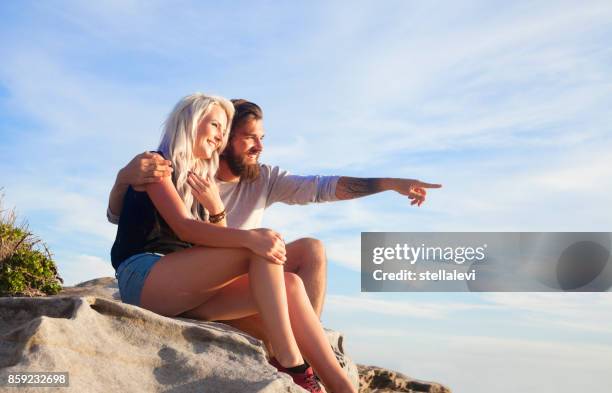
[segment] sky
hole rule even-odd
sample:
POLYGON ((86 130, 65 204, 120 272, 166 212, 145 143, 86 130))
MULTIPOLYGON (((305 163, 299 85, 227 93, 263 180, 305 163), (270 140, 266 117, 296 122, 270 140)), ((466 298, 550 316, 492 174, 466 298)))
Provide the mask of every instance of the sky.
POLYGON ((14 207, 33 232, 49 243, 67 285, 113 274, 109 253, 117 229, 104 218, 108 194, 117 171, 137 153, 157 147, 164 119, 181 96, 198 91, 254 101, 265 110, 266 143, 262 161, 301 174, 415 178, 445 186, 431 192, 422 208, 411 207, 405 197, 389 192, 357 200, 302 207, 275 205, 266 212, 264 224, 292 240, 310 235, 325 242, 329 263, 327 300, 323 316, 325 326, 345 333, 348 354, 357 362, 390 368, 415 377, 443 382, 458 393, 587 391, 612 386, 612 298, 610 294, 526 293, 360 293, 360 232, 365 231, 611 231, 612 151, 612 3, 605 1, 570 2, 562 1, 497 1, 259 2, 234 2, 229 6, 186 1, 7 1, 0 3, 0 179, 5 207, 14 207))

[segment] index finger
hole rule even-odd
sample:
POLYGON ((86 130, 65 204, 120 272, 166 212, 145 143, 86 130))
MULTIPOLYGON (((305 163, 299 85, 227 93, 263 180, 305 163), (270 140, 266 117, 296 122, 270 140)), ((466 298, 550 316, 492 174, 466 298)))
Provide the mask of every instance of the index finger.
POLYGON ((440 188, 443 186, 440 184, 435 184, 418 181, 414 184, 416 187, 431 188, 440 188))

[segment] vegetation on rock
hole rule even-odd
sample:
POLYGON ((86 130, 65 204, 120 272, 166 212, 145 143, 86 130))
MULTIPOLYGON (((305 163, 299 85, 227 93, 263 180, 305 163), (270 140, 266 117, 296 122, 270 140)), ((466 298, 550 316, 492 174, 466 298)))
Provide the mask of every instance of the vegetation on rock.
POLYGON ((0 196, 0 296, 41 296, 57 294, 62 288, 63 281, 58 274, 56 265, 49 250, 46 245, 29 231, 26 224, 17 225, 15 211, 3 209, 2 196, 0 196))

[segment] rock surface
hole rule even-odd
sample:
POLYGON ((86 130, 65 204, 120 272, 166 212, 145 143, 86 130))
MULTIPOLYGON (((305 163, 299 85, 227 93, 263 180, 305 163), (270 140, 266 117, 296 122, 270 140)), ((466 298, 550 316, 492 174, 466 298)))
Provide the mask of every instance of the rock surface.
MULTIPOLYGON (((116 279, 108 277, 89 281, 66 289, 56 296, 41 298, 0 298, 0 380, 6 380, 8 372, 55 371, 69 371, 69 386, 61 391, 70 392, 303 392, 286 374, 280 373, 267 363, 265 351, 261 342, 225 324, 180 318, 167 318, 144 309, 119 302, 116 279)), ((342 334, 332 331, 326 332, 340 362, 356 385, 358 381, 357 366, 344 354, 342 334)), ((57 388, 31 388, 19 388, 20 392, 57 391, 57 388)))
POLYGON ((403 374, 396 372, 373 366, 358 365, 360 384, 359 393, 389 393, 402 392, 415 393, 419 392, 436 393, 451 393, 450 389, 438 383, 430 382, 414 379, 403 374))
MULTIPOLYGON (((228 325, 181 318, 168 318, 120 301, 116 279, 104 277, 66 288, 57 296, 38 298, 0 298, 0 381, 6 380, 8 372, 57 371, 69 371, 69 387, 61 390, 67 392, 170 392, 175 393, 204 392, 304 392, 285 374, 279 373, 267 363, 265 349, 260 341, 228 325)), ((329 341, 340 363, 362 393, 422 392, 449 393, 449 389, 437 383, 416 380, 399 373, 372 366, 355 365, 345 354, 343 334, 326 329, 329 341)), ((50 392, 58 388, 19 388, 19 392, 50 392)))

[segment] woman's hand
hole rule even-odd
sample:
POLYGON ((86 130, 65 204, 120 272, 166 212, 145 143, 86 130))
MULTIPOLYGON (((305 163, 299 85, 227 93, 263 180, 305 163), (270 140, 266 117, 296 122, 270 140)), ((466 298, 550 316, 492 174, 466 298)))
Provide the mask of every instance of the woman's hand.
POLYGON ((224 205, 219 195, 219 191, 216 183, 213 177, 211 176, 204 178, 198 175, 193 172, 189 172, 187 179, 188 184, 191 188, 191 191, 194 196, 211 215, 218 214, 224 210, 224 205))
POLYGON ((135 157, 119 172, 118 181, 123 184, 130 185, 137 191, 145 191, 146 184, 160 182, 165 176, 170 176, 173 170, 171 161, 164 159, 161 155, 150 152, 144 152, 135 157))
POLYGON ((268 259, 270 262, 282 265, 286 262, 286 255, 285 244, 280 234, 270 229, 262 228, 249 230, 249 235, 246 247, 248 248, 256 254, 268 259))

